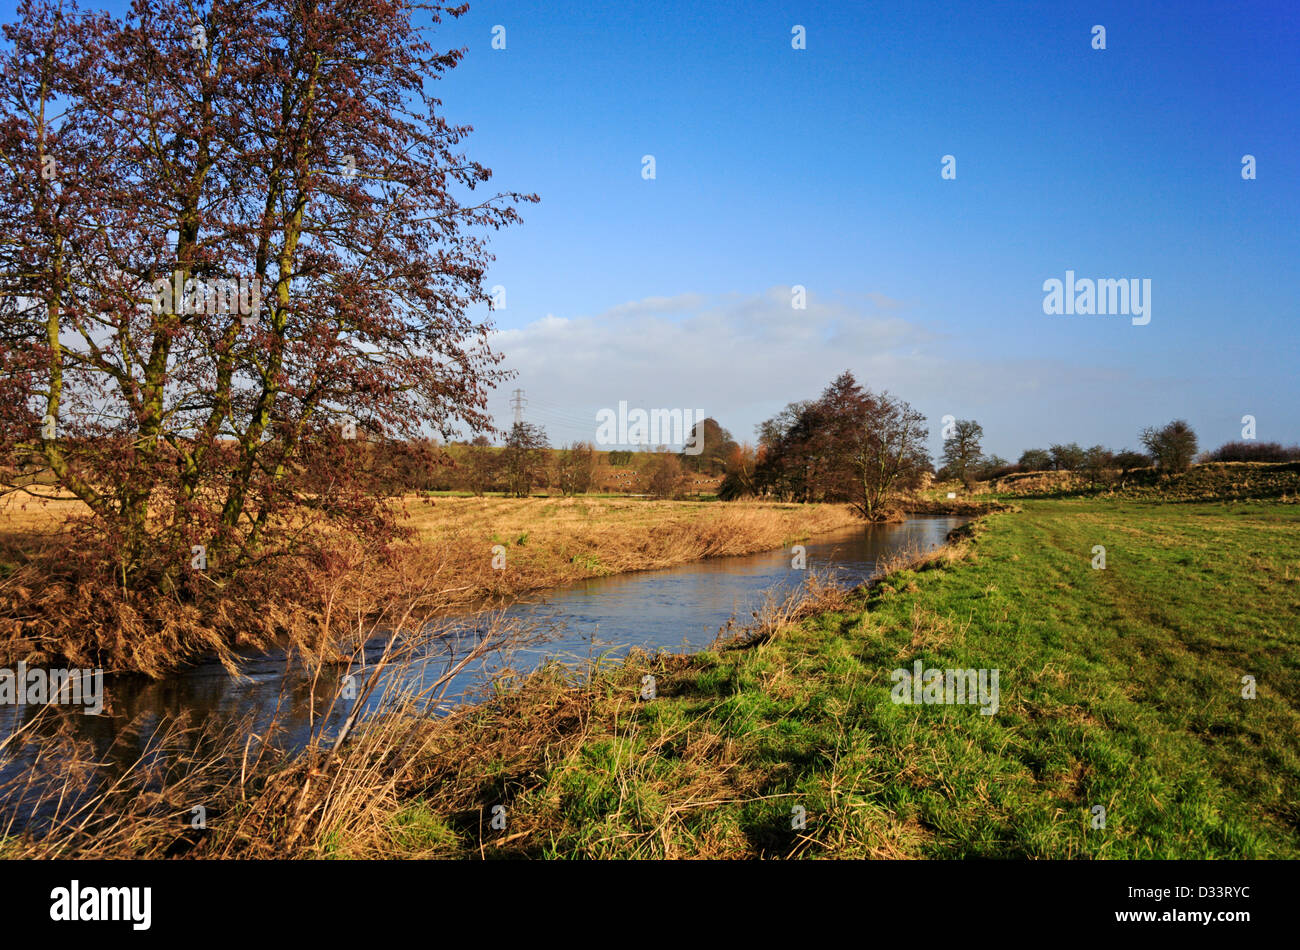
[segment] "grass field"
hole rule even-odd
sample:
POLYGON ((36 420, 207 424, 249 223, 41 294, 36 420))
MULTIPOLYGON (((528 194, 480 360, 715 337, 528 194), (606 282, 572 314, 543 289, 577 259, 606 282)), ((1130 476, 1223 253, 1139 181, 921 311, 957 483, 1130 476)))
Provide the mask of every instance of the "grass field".
POLYGON ((432 727, 429 752, 405 770, 395 802, 381 818, 321 833, 323 852, 338 855, 586 856, 1087 857, 1103 858, 1300 857, 1300 505, 1271 502, 1208 504, 1080 499, 1025 501, 1021 511, 990 516, 961 549, 892 575, 867 595, 739 647, 687 657, 640 657, 575 689, 544 672, 523 690, 432 727), (920 660, 928 667, 1000 670, 1000 708, 990 717, 972 705, 910 705, 891 702, 891 672, 920 660), (656 698, 638 699, 646 675, 655 676, 656 698), (1092 568, 1094 545, 1106 547, 1106 569, 1092 568), (504 806, 505 829, 491 828, 494 805, 504 806), (1257 697, 1243 698, 1243 676, 1255 677, 1257 697))

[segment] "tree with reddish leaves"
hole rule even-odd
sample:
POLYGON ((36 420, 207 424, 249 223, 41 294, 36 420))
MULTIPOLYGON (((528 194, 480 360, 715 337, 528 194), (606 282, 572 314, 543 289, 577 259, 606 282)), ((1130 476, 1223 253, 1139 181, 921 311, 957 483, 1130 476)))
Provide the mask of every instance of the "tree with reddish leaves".
POLYGON ((486 232, 518 221, 517 206, 538 198, 508 191, 479 195, 492 173, 459 151, 469 127, 450 124, 425 85, 459 63, 464 51, 437 51, 428 36, 443 16, 460 16, 466 7, 416 6, 404 0, 266 0, 260 3, 136 0, 122 20, 51 0, 22 0, 0 53, 0 380, 0 452, 85 502, 83 541, 124 590, 192 590, 195 547, 205 548, 208 577, 228 579, 250 565, 313 551, 325 535, 343 531, 385 543, 397 525, 384 500, 368 489, 355 432, 393 440, 487 428, 486 393, 505 376, 471 307, 485 304, 486 232))

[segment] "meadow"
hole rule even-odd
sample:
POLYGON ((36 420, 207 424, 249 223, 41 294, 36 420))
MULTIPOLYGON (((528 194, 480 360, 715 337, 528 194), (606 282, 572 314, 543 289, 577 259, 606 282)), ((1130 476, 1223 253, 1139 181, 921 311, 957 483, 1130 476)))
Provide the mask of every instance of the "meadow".
POLYGON ((322 838, 322 854, 490 857, 858 857, 1249 858, 1300 857, 1300 507, 1292 503, 1175 504, 1108 499, 1026 500, 1019 511, 990 515, 956 546, 894 572, 872 588, 767 628, 739 644, 690 657, 642 655, 577 687, 545 670, 523 689, 433 727, 426 754, 410 766, 387 808, 322 838), (972 705, 908 705, 891 702, 891 671, 921 659, 927 667, 1000 669, 1001 707, 990 717, 972 705), (1098 544, 1107 547, 1106 568, 1092 567, 1098 544), (655 698, 641 699, 645 676, 654 676, 655 698), (501 832, 490 827, 496 805, 508 822, 501 832))
MULTIPOLYGON (((304 858, 816 858, 1300 858, 1300 504, 1284 492, 1269 500, 1180 501, 1119 495, 1001 498, 1012 505, 960 528, 945 548, 884 564, 873 583, 850 591, 814 582, 788 601, 769 600, 745 630, 699 654, 645 654, 582 669, 553 663, 495 686, 480 703, 437 717, 398 696, 384 714, 357 724, 346 744, 324 739, 298 756, 249 754, 243 735, 232 736, 186 783, 139 795, 130 781, 102 800, 105 814, 83 816, 50 839, 11 837, 0 846, 7 856, 158 856, 304 858), (974 703, 897 703, 897 670, 997 671, 996 712, 974 703), (176 810, 193 799, 209 802, 209 824, 203 832, 177 831, 176 810)), ((419 550, 440 551, 451 538, 504 546, 515 562, 538 557, 537 577, 578 553, 665 533, 666 520, 732 537, 723 519, 760 518, 784 543, 810 511, 797 506, 790 526, 743 506, 596 500, 433 499, 419 550)), ((648 547, 626 556, 645 560, 734 552, 698 541, 667 555, 648 547)), ((630 569, 625 561, 580 564, 575 570, 630 569)))

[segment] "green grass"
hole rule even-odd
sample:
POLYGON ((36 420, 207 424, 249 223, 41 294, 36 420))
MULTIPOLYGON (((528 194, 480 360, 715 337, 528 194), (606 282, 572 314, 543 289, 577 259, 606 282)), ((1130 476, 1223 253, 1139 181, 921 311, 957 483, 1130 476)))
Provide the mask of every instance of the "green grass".
POLYGON ((519 694, 458 716, 411 803, 397 818, 400 840, 420 839, 411 852, 543 856, 856 856, 1128 858, 1300 857, 1300 506, 1274 502, 1164 504, 1138 499, 1025 500, 1021 511, 990 516, 980 525, 965 559, 895 574, 848 609, 815 617, 756 644, 690 656, 637 658, 581 689, 519 694), (928 667, 1000 670, 1000 709, 990 717, 974 706, 892 703, 890 673, 919 659, 928 667), (487 831, 483 814, 500 801, 511 818, 505 832, 487 831), (656 676, 657 698, 635 698, 645 674, 656 676), (493 766, 476 781, 465 781, 476 759, 493 766), (1092 568, 1094 544, 1106 547, 1106 569, 1092 568), (1242 698, 1245 675, 1256 678, 1257 698, 1242 698), (1092 828, 1094 805, 1106 808, 1105 828, 1092 828))

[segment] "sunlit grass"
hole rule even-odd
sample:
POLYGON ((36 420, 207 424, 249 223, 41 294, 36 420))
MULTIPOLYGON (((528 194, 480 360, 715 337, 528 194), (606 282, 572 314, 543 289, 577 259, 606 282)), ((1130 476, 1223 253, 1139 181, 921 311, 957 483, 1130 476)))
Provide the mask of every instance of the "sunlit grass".
MULTIPOLYGON (((1300 508, 1287 502, 1174 503, 1113 499, 1022 500, 1020 510, 988 516, 951 547, 898 566, 871 589, 850 594, 812 584, 797 602, 767 603, 743 638, 692 656, 632 654, 624 663, 583 671, 552 664, 521 680, 501 682, 486 701, 437 719, 412 714, 368 723, 334 756, 238 773, 227 815, 213 822, 202 853, 232 857, 882 857, 1223 858, 1300 857, 1300 508), (890 672, 919 660, 928 668, 998 669, 999 709, 990 717, 977 706, 894 704, 890 672), (1105 547, 1106 568, 1093 568, 1098 545, 1105 547), (1253 677, 1255 698, 1242 696, 1246 676, 1253 677)), ((571 517, 563 503, 540 501, 534 509, 492 522, 464 509, 467 527, 527 541, 512 552, 555 543, 545 525, 571 517)), ((161 823, 142 835, 126 820, 114 824, 153 854, 172 852, 161 823)))
POLYGON ((1022 512, 992 516, 963 560, 894 573, 860 605, 828 612, 747 646, 684 658, 640 658, 578 693, 522 694, 498 707, 468 712, 439 754, 449 757, 493 755, 499 779, 468 788, 431 782, 423 807, 458 831, 445 853, 557 856, 853 856, 1174 858, 1300 856, 1300 589, 1300 508, 1282 503, 1180 504, 1076 500, 1027 502, 1022 512), (927 667, 1000 669, 1000 710, 990 718, 973 706, 898 706, 890 700, 890 671, 920 658, 927 667), (512 817, 505 833, 479 829, 477 815, 499 801, 512 817), (655 675, 658 696, 648 703, 635 698, 642 675, 655 675), (1094 544, 1107 547, 1106 569, 1092 568, 1094 544), (1256 677, 1257 698, 1242 698, 1242 676, 1256 677), (1105 828, 1094 828, 1095 805, 1105 809, 1105 828))

